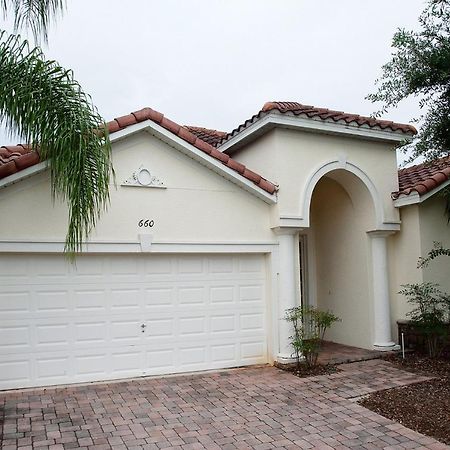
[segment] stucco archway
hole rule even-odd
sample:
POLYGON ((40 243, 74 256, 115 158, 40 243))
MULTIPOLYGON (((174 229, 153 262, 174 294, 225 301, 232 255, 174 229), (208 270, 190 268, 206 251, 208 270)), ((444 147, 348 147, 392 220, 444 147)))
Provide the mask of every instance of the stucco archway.
POLYGON ((368 175, 360 168, 354 164, 344 160, 333 160, 322 164, 314 170, 306 180, 302 191, 303 193, 300 206, 301 216, 304 220, 305 226, 310 227, 310 220, 311 204, 313 193, 318 183, 323 177, 338 173, 346 173, 350 176, 353 175, 353 179, 359 181, 362 188, 365 188, 364 192, 368 195, 374 212, 372 225, 372 229, 381 229, 385 220, 383 206, 379 193, 375 185, 368 175))
POLYGON ((382 218, 380 207, 375 191, 371 191, 367 185, 367 180, 363 180, 352 171, 337 167, 324 173, 314 184, 310 196, 308 215, 309 219, 308 244, 310 271, 315 275, 309 278, 310 292, 314 292, 314 297, 305 300, 317 305, 320 309, 332 311, 341 318, 342 322, 334 325, 326 338, 335 342, 371 349, 373 344, 372 296, 370 253, 370 240, 366 232, 374 229, 382 218))

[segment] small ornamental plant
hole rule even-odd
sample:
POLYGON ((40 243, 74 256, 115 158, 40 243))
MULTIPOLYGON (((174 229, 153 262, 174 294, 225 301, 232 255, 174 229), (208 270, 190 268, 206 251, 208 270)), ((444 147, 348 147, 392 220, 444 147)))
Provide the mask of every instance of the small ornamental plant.
POLYGON ((428 349, 428 353, 431 358, 438 358, 442 353, 448 339, 448 325, 450 321, 450 295, 441 291, 440 286, 435 283, 425 282, 418 284, 408 284, 402 285, 402 289, 399 293, 405 296, 409 304, 413 305, 413 309, 406 314, 410 319, 412 324, 424 335, 428 349))
POLYGON ((286 310, 285 315, 285 320, 291 324, 293 333, 290 337, 290 343, 293 350, 292 354, 296 360, 297 370, 300 370, 303 357, 308 367, 313 367, 317 365, 318 359, 326 331, 333 323, 342 320, 329 311, 325 311, 309 306, 299 306, 286 310))

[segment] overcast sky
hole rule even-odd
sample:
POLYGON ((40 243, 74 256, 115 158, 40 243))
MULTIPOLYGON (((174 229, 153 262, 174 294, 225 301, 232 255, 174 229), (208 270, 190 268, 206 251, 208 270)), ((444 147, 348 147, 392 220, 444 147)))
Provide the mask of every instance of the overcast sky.
MULTIPOLYGON (((58 60, 64 67, 73 69, 77 79, 91 96, 106 121, 149 105, 180 124, 195 125, 229 131, 258 111, 266 101, 277 100, 292 101, 367 115, 376 109, 364 97, 374 90, 374 80, 380 75, 381 65, 389 60, 392 35, 398 27, 417 28, 417 18, 426 3, 422 0, 215 0, 67 0, 67 9, 63 17, 52 27, 48 45, 43 47, 47 57, 58 60)), ((419 114, 415 102, 409 102, 386 117, 404 123, 419 114)), ((13 143, 1 131, 2 143, 13 143)))

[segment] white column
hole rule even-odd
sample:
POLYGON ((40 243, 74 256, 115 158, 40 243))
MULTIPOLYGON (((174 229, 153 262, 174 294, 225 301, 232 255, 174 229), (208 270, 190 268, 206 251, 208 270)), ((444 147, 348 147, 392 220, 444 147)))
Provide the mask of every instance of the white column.
POLYGON ((391 334, 391 320, 390 307, 389 284, 388 262, 387 251, 387 238, 392 232, 375 231, 370 233, 372 248, 373 291, 373 306, 374 348, 378 350, 391 350, 395 348, 395 344, 392 339, 391 334))
POLYGON ((297 237, 298 229, 289 229, 279 228, 275 231, 278 235, 279 245, 279 262, 278 285, 278 351, 277 360, 281 363, 286 363, 293 362, 294 358, 292 356, 293 350, 290 344, 289 338, 292 334, 291 326, 284 318, 286 309, 300 305, 297 299, 297 291, 298 275, 296 272, 297 265, 295 260, 296 252, 296 246, 298 246, 298 241, 297 237))

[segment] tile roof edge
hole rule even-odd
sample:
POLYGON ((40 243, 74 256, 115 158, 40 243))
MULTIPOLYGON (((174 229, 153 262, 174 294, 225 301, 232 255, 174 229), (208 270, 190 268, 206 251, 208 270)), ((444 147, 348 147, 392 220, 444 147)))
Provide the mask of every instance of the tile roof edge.
POLYGON ((418 194, 420 197, 427 194, 443 185, 450 180, 450 156, 446 156, 433 161, 419 164, 398 170, 398 174, 399 182, 401 176, 412 173, 417 172, 421 169, 426 168, 432 168, 439 164, 447 163, 446 167, 436 167, 436 169, 433 173, 422 179, 419 179, 415 181, 410 185, 392 193, 391 196, 394 201, 402 197, 406 197, 414 193, 418 194))
POLYGON ((377 119, 356 114, 322 108, 309 105, 305 105, 295 102, 277 102, 271 101, 264 104, 260 111, 246 120, 224 136, 218 144, 218 148, 240 134, 246 128, 266 115, 271 113, 286 114, 293 114, 297 116, 310 114, 307 118, 312 120, 316 117, 323 121, 331 122, 336 124, 343 120, 349 125, 355 122, 357 127, 362 127, 366 126, 372 129, 378 129, 385 132, 410 136, 417 134, 417 130, 413 125, 400 123, 382 119, 377 119), (281 108, 279 104, 288 104, 294 109, 281 108), (324 114, 326 118, 321 118, 324 114), (298 107, 298 109, 293 108, 298 107))
POLYGON ((185 127, 181 126, 167 118, 163 114, 148 107, 114 119, 105 124, 110 134, 120 131, 132 125, 149 120, 159 125, 216 160, 220 162, 225 166, 231 169, 239 175, 252 182, 254 185, 272 195, 278 190, 278 186, 252 171, 245 166, 220 151, 215 147, 199 138, 192 133, 185 127))

